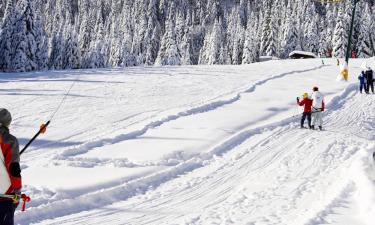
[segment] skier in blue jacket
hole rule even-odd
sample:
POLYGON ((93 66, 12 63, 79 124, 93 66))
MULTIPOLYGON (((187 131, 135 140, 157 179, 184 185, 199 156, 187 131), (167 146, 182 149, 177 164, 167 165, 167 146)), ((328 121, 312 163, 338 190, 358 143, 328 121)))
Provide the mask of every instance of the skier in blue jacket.
POLYGON ((361 71, 361 73, 358 77, 359 83, 360 81, 359 86, 359 88, 361 95, 364 88, 365 92, 367 89, 365 85, 366 85, 366 83, 365 72, 363 71, 361 71))

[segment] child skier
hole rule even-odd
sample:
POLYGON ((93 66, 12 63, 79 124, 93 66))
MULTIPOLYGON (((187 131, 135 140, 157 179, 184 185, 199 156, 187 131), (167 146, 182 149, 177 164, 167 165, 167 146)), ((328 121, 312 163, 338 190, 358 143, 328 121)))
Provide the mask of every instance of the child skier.
POLYGON ((363 71, 361 71, 361 73, 358 77, 359 83, 360 81, 359 88, 361 95, 363 90, 365 90, 366 92, 367 89, 365 85, 366 81, 365 76, 365 72, 363 71))
MULTIPOLYGON (((1 148, 0 158, 1 168, 4 173, 0 174, 2 182, 3 180, 9 181, 9 186, 4 181, 1 185, 2 191, 6 192, 0 194, 13 195, 20 195, 21 193, 22 182, 21 179, 21 171, 19 162, 20 158, 19 151, 19 146, 17 138, 9 133, 9 126, 12 119, 11 115, 8 110, 0 107, 0 150, 1 148)), ((14 213, 19 202, 13 199, 4 197, 0 197, 0 225, 14 225, 14 213)))
POLYGON ((297 99, 297 104, 301 106, 304 106, 304 109, 301 120, 301 128, 305 128, 304 126, 304 122, 307 116, 308 126, 311 130, 311 109, 313 101, 309 98, 308 93, 304 93, 303 95, 303 99, 301 102, 298 96, 297 99))

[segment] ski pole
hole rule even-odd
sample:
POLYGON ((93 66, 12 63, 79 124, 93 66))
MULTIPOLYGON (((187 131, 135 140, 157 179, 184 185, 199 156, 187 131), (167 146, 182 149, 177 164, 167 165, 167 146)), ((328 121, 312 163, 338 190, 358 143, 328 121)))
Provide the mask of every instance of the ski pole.
POLYGON ((22 150, 21 149, 20 155, 22 155, 22 154, 32 143, 41 133, 45 133, 47 127, 50 123, 50 119, 46 124, 42 124, 39 130, 30 141, 26 144, 22 150))

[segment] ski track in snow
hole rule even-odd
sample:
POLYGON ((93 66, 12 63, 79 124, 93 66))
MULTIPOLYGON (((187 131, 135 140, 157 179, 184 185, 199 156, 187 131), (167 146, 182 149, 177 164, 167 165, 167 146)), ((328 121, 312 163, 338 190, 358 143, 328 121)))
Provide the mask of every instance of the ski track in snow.
MULTIPOLYGON (((292 134, 298 136, 297 132, 289 124, 295 125, 295 118, 288 118, 279 122, 259 127, 255 129, 245 130, 234 135, 224 142, 220 143, 209 151, 186 161, 178 165, 160 172, 124 183, 112 188, 106 188, 102 190, 91 190, 92 193, 76 196, 71 199, 59 199, 48 202, 40 202, 41 205, 30 208, 27 214, 17 214, 18 223, 27 224, 24 222, 35 222, 51 218, 60 217, 71 214, 93 209, 137 196, 141 196, 151 190, 154 190, 169 181, 172 181, 182 175, 211 164, 216 164, 225 154, 250 138, 259 134, 267 132, 271 132, 271 136, 281 137, 281 133, 292 134), (79 207, 75 206, 79 203, 79 207)), ((342 93, 333 99, 328 105, 329 111, 326 116, 327 117, 339 111, 338 109, 344 105, 347 100, 353 97, 356 89, 356 85, 351 85, 342 93)), ((225 103, 220 101, 215 103, 216 107, 210 107, 211 103, 205 106, 179 113, 176 118, 215 109, 224 104, 230 104, 233 99, 225 103)), ((125 140, 132 137, 130 133, 123 136, 91 143, 85 146, 84 151, 109 143, 114 143, 125 140)), ((246 91, 251 92, 255 90, 257 86, 262 84, 270 80, 298 72, 294 71, 290 73, 287 73, 260 81, 246 91)), ((277 154, 272 159, 257 169, 263 169, 275 162, 277 158, 282 156, 286 153, 281 151, 277 154)), ((147 125, 147 129, 155 127, 172 120, 171 118, 161 121, 147 125)), ((272 143, 267 136, 259 145, 251 148, 265 146, 272 143)), ((248 150, 237 155, 234 159, 235 161, 239 160, 249 154, 248 150)), ((203 218, 191 218, 192 224, 202 224, 203 218)), ((308 187, 296 191, 295 201, 308 187)), ((345 159, 350 158, 358 149, 354 149, 352 153, 346 156, 345 159)), ((328 151, 338 144, 343 143, 334 143, 325 151, 328 151)), ((275 216, 274 221, 280 222, 280 216, 275 216)), ((266 224, 272 224, 269 219, 264 218, 266 224)), ((65 157, 74 155, 69 153, 64 155, 65 157)), ((279 180, 281 181, 288 178, 284 177, 279 180)), ((343 133, 345 137, 351 135, 343 133)), ((236 98, 240 99, 240 93, 236 98)), ((307 181, 304 186, 309 185, 307 181)), ((223 217, 218 219, 223 221, 223 217)), ((157 224, 157 220, 153 222, 157 224)), ((83 224, 78 222, 75 224, 83 224)))
MULTIPOLYGON (((334 170, 342 170, 349 164, 348 160, 356 154, 363 145, 358 140, 358 147, 352 147, 358 137, 350 138, 348 133, 344 132, 341 138, 331 140, 331 144, 327 146, 322 150, 318 147, 322 138, 327 140, 336 136, 330 135, 332 131, 302 131, 294 129, 295 123, 290 126, 288 121, 283 121, 279 125, 264 131, 267 135, 251 146, 245 145, 241 148, 235 148, 233 152, 229 151, 221 157, 216 156, 212 159, 202 163, 198 163, 191 167, 182 168, 183 173, 193 170, 202 170, 187 174, 182 178, 172 179, 178 176, 171 176, 165 180, 160 177, 148 184, 142 182, 142 187, 126 190, 132 192, 137 192, 128 202, 118 203, 124 211, 103 207, 103 199, 97 196, 97 205, 93 205, 94 199, 90 199, 86 204, 81 205, 78 211, 88 210, 100 206, 103 210, 83 212, 75 218, 61 217, 54 222, 46 220, 41 224, 83 224, 86 219, 92 219, 90 224, 220 224, 245 224, 244 221, 236 221, 231 218, 250 218, 246 224, 265 224, 269 225, 284 224, 300 224, 315 225, 325 223, 324 217, 332 212, 332 208, 344 204, 346 199, 354 190, 353 184, 347 179, 341 179, 335 178, 334 170), (298 206, 308 199, 316 197, 321 182, 325 182, 333 187, 326 192, 333 192, 333 199, 322 201, 317 205, 312 205, 307 212, 298 211, 298 206), (251 193, 245 190, 255 185, 261 185, 261 178, 262 174, 268 179, 274 179, 274 185, 266 189, 251 193), (289 196, 283 196, 281 200, 278 193, 288 186, 292 179, 297 179, 297 184, 289 196), (306 168, 302 168, 303 162, 298 161, 306 157, 306 153, 310 157, 314 157, 313 163, 306 168), (204 204, 206 209, 200 213, 194 211, 194 205, 204 204), (208 203, 206 199, 207 195, 220 196, 216 201, 208 203), (276 170, 283 170, 283 176, 272 178, 272 173, 276 170), (247 179, 253 181, 238 187, 236 181, 247 179), (113 216, 114 213, 130 214, 130 217, 122 219, 118 216, 113 216), (298 146, 289 148, 304 136, 308 136, 298 146), (273 210, 272 201, 285 201, 285 204, 277 204, 273 210), (312 173, 308 174, 310 168, 320 168, 312 173), (292 176, 296 169, 299 173, 299 178, 292 176), (261 217, 262 207, 264 212, 272 212, 261 217), (204 172, 205 167, 209 168, 209 172, 204 172), (266 154, 263 158, 257 156, 266 154), (244 173, 237 173, 233 171, 241 171, 244 173), (168 184, 163 183, 169 180, 168 184), (260 173, 260 177, 255 174, 260 173)), ((346 106, 342 100, 330 103, 330 111, 326 117, 326 121, 331 121, 335 124, 345 118, 346 114, 340 107, 346 106)), ((348 101, 348 107, 359 107, 355 103, 354 88, 350 86, 340 96, 348 101)), ((51 204, 46 210, 50 208, 58 209, 64 205, 51 204)), ((348 121, 353 121, 358 115, 352 114, 348 121)), ((113 196, 115 202, 119 202, 116 191, 113 196)), ((233 142, 233 147, 240 144, 238 140, 233 142)), ((111 197, 104 192, 103 198, 111 197)), ((122 194, 130 193, 123 190, 122 194)), ((58 213, 53 216, 63 216, 58 213)), ((39 209, 44 212, 44 207, 39 209)), ((369 100, 367 104, 374 102, 369 100)), ((80 203, 85 199, 79 199, 80 203)), ((69 215, 70 212, 62 215, 69 215)), ((359 110, 359 114, 364 112, 359 110)), ((244 137, 244 141, 249 138, 244 137)))
MULTIPOLYGON (((241 91, 228 99, 211 102, 207 104, 186 110, 187 111, 180 112, 174 115, 170 115, 157 121, 153 121, 142 128, 142 129, 130 132, 131 133, 122 134, 112 138, 105 138, 98 140, 93 141, 89 141, 85 143, 80 146, 75 146, 66 150, 59 154, 54 157, 55 160, 69 160, 69 157, 75 156, 86 153, 94 148, 100 147, 136 138, 144 134, 149 130, 160 126, 171 121, 176 120, 180 118, 210 111, 217 109, 223 106, 231 104, 241 99, 241 94, 254 92, 258 86, 262 85, 270 81, 277 79, 282 78, 288 75, 291 75, 317 70, 322 68, 326 66, 322 66, 324 65, 312 68, 303 70, 299 70, 293 71, 271 76, 265 79, 260 80, 251 85, 252 86, 243 91, 241 91)), ((135 166, 135 164, 130 164, 125 161, 122 164, 129 166, 135 166)), ((101 160, 97 159, 90 164, 97 164, 101 160)), ((100 162, 105 164, 107 162, 105 161, 100 162)), ((80 158, 76 160, 81 161, 80 158)), ((121 162, 117 163, 121 164, 121 162)))

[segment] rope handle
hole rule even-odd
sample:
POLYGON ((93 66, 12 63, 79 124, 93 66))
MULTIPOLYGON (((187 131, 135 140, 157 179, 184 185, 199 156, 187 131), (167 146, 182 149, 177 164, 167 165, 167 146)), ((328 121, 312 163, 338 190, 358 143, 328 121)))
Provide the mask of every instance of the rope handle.
POLYGON ((20 211, 25 211, 26 209, 26 204, 31 201, 31 198, 25 194, 20 194, 22 195, 16 194, 12 195, 0 195, 0 197, 12 199, 12 200, 14 204, 18 204, 21 199, 23 201, 22 206, 22 210, 20 211))
POLYGON ((31 198, 25 194, 21 194, 21 198, 23 201, 22 207, 22 211, 25 211, 26 209, 26 204, 31 201, 31 198))

